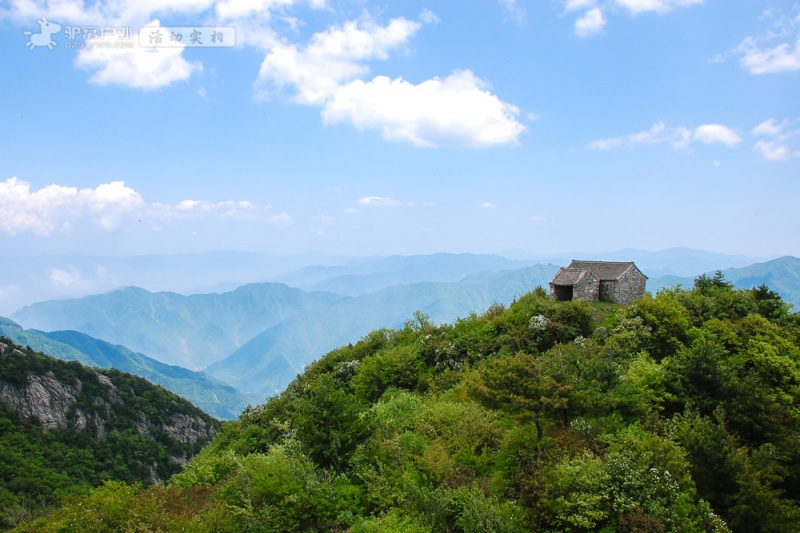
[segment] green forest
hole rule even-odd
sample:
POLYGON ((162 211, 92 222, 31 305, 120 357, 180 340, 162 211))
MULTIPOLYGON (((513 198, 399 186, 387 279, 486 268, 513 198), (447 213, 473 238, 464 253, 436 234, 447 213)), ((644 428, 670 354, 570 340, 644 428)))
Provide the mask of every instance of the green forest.
POLYGON ((164 428, 172 423, 170 417, 176 413, 203 421, 210 428, 218 427, 219 423, 182 398, 142 378, 112 369, 100 370, 87 367, 75 361, 62 361, 14 344, 7 338, 0 336, 0 388, 25 388, 31 384, 33 376, 45 376, 79 391, 67 413, 68 426, 45 430, 37 417, 24 417, 0 400, 0 529, 6 529, 29 517, 37 515, 65 498, 89 494, 90 490, 109 479, 132 484, 168 478, 182 469, 172 457, 190 457, 211 439, 199 439, 195 442, 183 442, 168 434, 164 428), (77 427, 82 415, 86 427, 77 427))
POLYGON ((419 312, 400 329, 374 331, 357 343, 333 350, 306 369, 283 393, 223 425, 217 437, 166 483, 147 487, 113 480, 83 495, 69 495, 46 517, 20 526, 18 531, 288 531, 416 532, 785 532, 800 531, 800 317, 770 288, 736 289, 720 275, 698 277, 693 288, 666 289, 624 307, 603 303, 553 302, 541 288, 519 298, 507 307, 499 304, 450 324, 438 325, 419 312))

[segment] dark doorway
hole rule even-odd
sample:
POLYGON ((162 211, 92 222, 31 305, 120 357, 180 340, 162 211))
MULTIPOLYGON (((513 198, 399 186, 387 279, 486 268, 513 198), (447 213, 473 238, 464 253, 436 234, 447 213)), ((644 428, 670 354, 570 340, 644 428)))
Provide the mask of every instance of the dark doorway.
POLYGON ((571 301, 573 298, 573 286, 554 285, 556 300, 559 301, 571 301))

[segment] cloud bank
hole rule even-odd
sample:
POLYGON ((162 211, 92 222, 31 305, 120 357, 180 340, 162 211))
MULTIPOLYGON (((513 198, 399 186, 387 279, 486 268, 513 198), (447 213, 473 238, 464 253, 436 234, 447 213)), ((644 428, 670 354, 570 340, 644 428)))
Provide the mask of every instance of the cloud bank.
POLYGON ((10 235, 29 234, 46 237, 56 233, 70 232, 77 224, 86 222, 102 231, 112 231, 124 222, 147 220, 154 221, 213 218, 236 220, 260 220, 268 224, 283 225, 291 223, 291 218, 285 212, 275 213, 270 206, 257 206, 248 201, 236 201, 211 202, 200 200, 184 200, 175 205, 146 202, 139 193, 120 180, 85 189, 54 184, 33 191, 29 183, 13 177, 0 183, 0 232, 10 235))
POLYGON ((515 143, 526 127, 516 120, 520 110, 493 94, 486 83, 469 70, 457 70, 443 78, 434 78, 416 84, 399 77, 376 76, 367 80, 368 61, 388 59, 389 53, 407 46, 411 38, 425 23, 435 20, 425 11, 418 22, 397 17, 385 25, 378 24, 368 16, 314 34, 306 45, 283 44, 272 49, 262 63, 257 84, 259 94, 265 98, 277 92, 287 92, 296 103, 320 107, 324 124, 350 123, 360 130, 376 130, 387 140, 407 141, 419 147, 462 146, 482 147, 515 143))

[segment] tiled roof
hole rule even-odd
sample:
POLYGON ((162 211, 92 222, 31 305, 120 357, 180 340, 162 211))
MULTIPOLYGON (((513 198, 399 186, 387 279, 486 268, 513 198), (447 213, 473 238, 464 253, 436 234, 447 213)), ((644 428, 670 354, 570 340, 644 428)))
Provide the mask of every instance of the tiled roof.
POLYGON ((567 268, 569 270, 589 270, 602 281, 612 280, 616 280, 632 268, 636 268, 633 262, 617 262, 595 261, 589 261, 573 260, 567 268))
POLYGON ((587 272, 587 269, 569 268, 562 268, 550 282, 556 285, 573 285, 582 279, 587 272))

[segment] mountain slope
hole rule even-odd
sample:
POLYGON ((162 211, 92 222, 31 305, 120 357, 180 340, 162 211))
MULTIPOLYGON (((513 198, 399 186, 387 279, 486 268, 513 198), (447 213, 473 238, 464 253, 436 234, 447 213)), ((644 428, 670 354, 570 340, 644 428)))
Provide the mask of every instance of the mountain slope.
POLYGON ((21 526, 21 532, 64 531, 87 513, 107 530, 164 531, 317 531, 446 533, 556 531, 744 533, 752 532, 800 533, 800 413, 796 407, 800 391, 800 315, 792 315, 774 291, 738 290, 718 277, 690 290, 664 292, 623 306, 605 303, 555 302, 541 289, 518 298, 507 308, 497 305, 452 324, 435 325, 418 314, 401 329, 373 331, 354 345, 341 346, 315 361, 282 392, 221 429, 216 439, 165 485, 146 490, 122 486, 103 487, 54 511, 45 519, 21 526))
POLYGON ((265 331, 235 351, 227 358, 206 368, 208 373, 245 391, 266 395, 280 391, 309 363, 327 351, 339 345, 355 342, 369 331, 383 327, 401 327, 416 310, 425 313, 435 322, 448 322, 484 309, 495 303, 508 304, 516 297, 540 285, 545 287, 559 267, 552 265, 540 265, 530 268, 494 273, 483 273, 472 275, 457 283, 418 283, 393 287, 355 298, 341 299, 321 313, 301 313, 265 331))
MULTIPOLYGON (((735 287, 747 289, 765 284, 782 296, 783 300, 794 305, 795 309, 800 309, 800 259, 790 256, 786 256, 774 260, 750 265, 742 268, 730 268, 721 270, 726 280, 732 282, 735 287)), ((648 290, 654 293, 663 288, 672 287, 679 284, 687 288, 692 287, 695 278, 689 277, 666 276, 653 280, 648 280, 648 290)), ((708 271, 706 275, 711 275, 714 271, 708 271)))
POLYGON ((296 287, 311 291, 327 291, 350 296, 357 296, 373 292, 396 285, 423 282, 456 282, 472 274, 480 272, 496 272, 533 266, 536 262, 511 260, 497 255, 487 255, 439 253, 429 255, 397 256, 370 258, 349 261, 343 265, 327 266, 311 266, 277 277, 274 281, 281 281, 296 287))
POLYGON ((188 459, 213 438, 221 424, 191 404, 165 389, 136 376, 114 370, 98 370, 84 366, 75 361, 61 361, 15 344, 5 336, 0 338, 0 527, 12 525, 15 518, 33 511, 32 507, 54 503, 65 495, 79 493, 108 479, 149 485, 164 480, 181 469, 188 459))
POLYGON ((75 331, 42 332, 35 330, 23 330, 21 326, 8 319, 0 318, 0 335, 4 335, 18 344, 30 346, 35 350, 53 355, 59 359, 80 361, 84 365, 115 369, 142 377, 175 393, 191 402, 199 408, 217 418, 226 420, 235 418, 249 405, 257 402, 259 398, 246 395, 232 387, 204 373, 191 371, 182 367, 167 365, 139 353, 135 353, 123 346, 114 345, 75 331))
POLYGON ((137 352, 145 353, 163 362, 197 370, 225 357, 260 332, 301 311, 318 309, 338 300, 341 296, 323 292, 309 293, 280 284, 266 283, 247 285, 223 294, 204 294, 187 296, 168 292, 152 293, 140 288, 130 287, 104 294, 69 300, 43 302, 26 307, 10 317, 26 327, 45 331, 72 330, 80 331, 96 338, 123 345, 137 352))

